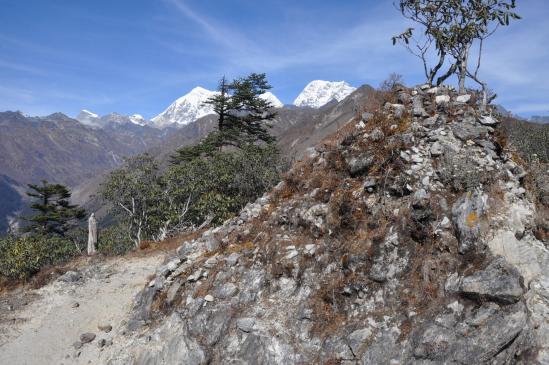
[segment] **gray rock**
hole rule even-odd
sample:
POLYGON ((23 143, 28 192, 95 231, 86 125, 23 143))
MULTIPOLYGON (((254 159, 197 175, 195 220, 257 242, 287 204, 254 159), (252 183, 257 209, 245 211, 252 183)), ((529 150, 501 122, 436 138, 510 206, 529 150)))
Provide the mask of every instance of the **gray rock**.
POLYGON ((78 350, 78 349, 82 348, 83 344, 81 341, 77 341, 73 343, 73 345, 74 349, 78 350))
POLYGON ((406 111, 406 107, 404 105, 400 104, 391 104, 393 111, 394 117, 397 119, 402 119, 406 111))
POLYGON ((483 125, 488 126, 494 126, 498 124, 499 122, 498 120, 491 116, 481 116, 478 121, 483 125))
POLYGON ((157 291, 154 287, 147 287, 139 293, 136 299, 136 303, 134 307, 132 317, 128 323, 127 328, 132 331, 140 327, 150 320, 151 314, 151 308, 155 295, 157 291))
POLYGON ((416 209, 422 209, 428 207, 430 203, 429 201, 430 197, 430 194, 424 189, 419 189, 413 194, 412 201, 412 206, 416 209))
POLYGON ((204 297, 204 300, 207 302, 212 302, 214 301, 214 297, 212 295, 208 294, 204 297))
POLYGON ((381 129, 377 127, 372 130, 372 131, 369 138, 373 141, 378 142, 384 139, 385 135, 381 129))
POLYGON ((236 324, 237 328, 244 332, 248 333, 251 332, 255 324, 255 319, 253 318, 241 318, 237 319, 236 324))
POLYGON ((66 273, 61 276, 60 276, 58 280, 65 282, 69 282, 70 283, 79 281, 82 277, 82 275, 80 272, 72 271, 67 271, 66 273))
POLYGON ((373 193, 375 186, 376 188, 377 183, 375 179, 370 177, 371 178, 368 178, 364 181, 363 186, 364 190, 365 190, 371 193, 372 191, 373 193))
POLYGON ((469 192, 465 193, 454 204, 452 208, 452 219, 453 223, 459 243, 459 247, 458 249, 460 253, 465 253, 475 248, 479 245, 480 237, 480 219, 484 212, 487 198, 482 192, 477 190, 473 193, 469 192))
POLYGON ((488 300, 506 304, 510 304, 515 303, 520 300, 524 292, 523 285, 523 279, 519 272, 502 257, 497 257, 484 269, 462 279, 460 289, 461 293, 466 296, 476 298, 484 301, 488 300))
POLYGON ((448 95, 439 95, 435 97, 435 102, 437 105, 442 104, 446 104, 450 102, 450 96, 448 95))
POLYGON ((374 115, 375 114, 368 112, 364 112, 366 113, 362 113, 361 117, 363 122, 366 123, 372 119, 374 115))
POLYGON ((131 360, 120 362, 126 364, 131 363, 135 365, 150 365, 159 364, 174 365, 179 364, 200 365, 207 364, 206 355, 201 347, 195 339, 189 335, 183 322, 177 315, 173 314, 164 323, 159 329, 156 336, 154 336, 154 346, 140 346, 136 348, 135 360, 131 360))
POLYGON ((172 283, 167 292, 166 301, 169 306, 173 303, 177 296, 177 294, 182 285, 182 284, 181 280, 177 280, 173 283, 172 283))
POLYGON ((102 331, 103 332, 108 333, 112 331, 112 325, 108 324, 101 324, 99 325, 98 326, 98 330, 102 331))
POLYGON ((461 123, 454 123, 451 128, 453 133, 455 137, 465 142, 468 140, 476 140, 480 138, 484 138, 488 133, 488 131, 486 127, 476 125, 466 122, 461 123))
POLYGON ((413 335, 413 355, 415 359, 426 360, 430 364, 485 364, 500 363, 492 360, 497 356, 506 351, 513 350, 512 344, 527 325, 527 315, 525 306, 521 303, 516 304, 502 308, 493 303, 485 303, 480 308, 469 310, 464 316, 463 320, 459 321, 451 314, 440 315, 437 319, 424 327, 420 332, 413 335))
POLYGON ((429 116, 429 115, 425 110, 423 104, 423 97, 421 95, 417 95, 412 98, 413 103, 413 115, 416 117, 422 117, 424 118, 429 116))
POLYGON ((468 103, 470 101, 471 97, 471 95, 469 94, 463 94, 465 95, 460 95, 456 97, 456 102, 461 103, 468 103))
POLYGON ((399 92, 397 96, 397 98, 398 102, 405 105, 409 103, 410 102, 412 98, 411 95, 405 92, 399 92))
POLYGON ((80 335, 80 341, 84 344, 92 342, 96 337, 97 336, 93 333, 84 333, 80 335))
POLYGON ((431 128, 437 125, 438 124, 439 116, 437 115, 424 119, 421 123, 422 125, 426 127, 431 128))
POLYGON ((367 340, 371 337, 373 333, 370 328, 365 328, 363 329, 357 330, 351 333, 348 337, 348 344, 354 356, 358 357, 361 349, 365 342, 367 340))
POLYGON ((431 156, 436 157, 441 156, 444 152, 444 148, 438 141, 434 143, 433 144, 430 149, 430 152, 431 156))
POLYGON ((364 173, 371 167, 374 161, 374 157, 369 153, 364 153, 357 157, 353 157, 347 160, 348 169, 350 174, 354 176, 364 173))
POLYGON ((238 293, 238 288, 235 284, 231 283, 228 283, 223 285, 216 289, 215 294, 215 296, 221 299, 225 299, 233 297, 238 293))
POLYGON ((235 253, 231 253, 226 259, 225 258, 227 265, 231 266, 235 266, 237 264, 240 257, 240 254, 233 252, 235 253))

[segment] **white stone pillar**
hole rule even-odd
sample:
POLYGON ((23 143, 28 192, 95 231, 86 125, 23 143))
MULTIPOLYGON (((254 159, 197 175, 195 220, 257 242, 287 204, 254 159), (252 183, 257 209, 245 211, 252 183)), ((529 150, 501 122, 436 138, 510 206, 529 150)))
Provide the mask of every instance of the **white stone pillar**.
POLYGON ((87 251, 88 255, 93 255, 96 253, 97 235, 97 221, 96 221, 94 213, 92 213, 89 218, 88 223, 89 232, 88 239, 88 244, 87 251))

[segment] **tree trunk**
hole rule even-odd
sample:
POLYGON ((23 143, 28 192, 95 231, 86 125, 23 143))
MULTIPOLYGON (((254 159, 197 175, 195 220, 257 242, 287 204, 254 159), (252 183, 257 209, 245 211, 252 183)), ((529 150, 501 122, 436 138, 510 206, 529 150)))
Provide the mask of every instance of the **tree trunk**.
POLYGON ((466 92, 465 87, 465 83, 467 75, 467 73, 468 59, 470 46, 467 46, 462 57, 460 61, 458 79, 459 77, 459 92, 460 94, 464 94, 466 92))

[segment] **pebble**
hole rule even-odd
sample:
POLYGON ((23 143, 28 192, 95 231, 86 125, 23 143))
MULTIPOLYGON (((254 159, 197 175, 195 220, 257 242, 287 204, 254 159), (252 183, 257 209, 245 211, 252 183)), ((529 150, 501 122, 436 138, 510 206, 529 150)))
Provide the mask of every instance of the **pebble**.
POLYGON ((285 257, 285 259, 291 259, 297 256, 298 254, 297 250, 293 250, 289 251, 285 257))
POLYGON ((96 337, 97 336, 93 333, 84 333, 80 335, 80 342, 84 343, 83 344, 92 342, 96 337))
POLYGON ((204 299, 204 300, 208 302, 212 302, 214 301, 214 297, 211 295, 209 294, 205 296, 204 299))
POLYGON ((108 324, 100 324, 99 326, 98 324, 98 329, 103 332, 108 333, 112 331, 112 325, 108 324))

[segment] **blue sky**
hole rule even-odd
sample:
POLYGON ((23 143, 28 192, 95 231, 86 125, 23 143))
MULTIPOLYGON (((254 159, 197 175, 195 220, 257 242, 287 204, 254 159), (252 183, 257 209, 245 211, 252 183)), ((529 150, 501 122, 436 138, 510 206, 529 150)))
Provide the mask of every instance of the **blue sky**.
MULTIPOLYGON (((0 0, 0 110, 20 110, 32 115, 43 115, 58 111, 74 116, 83 107, 102 115, 114 111, 125 114, 139 113, 149 118, 159 113, 175 99, 198 85, 213 89, 222 74, 233 77, 252 72, 266 72, 276 94, 284 103, 291 103, 304 86, 313 79, 344 80, 356 86, 368 83, 376 87, 391 72, 401 73, 408 84, 423 82, 421 63, 402 48, 391 46, 390 37, 408 26, 389 0, 301 1, 275 0, 0 0)), ((498 31, 487 43, 481 74, 499 94, 498 103, 523 116, 549 113, 549 0, 518 0, 519 12, 524 19, 498 31)))

